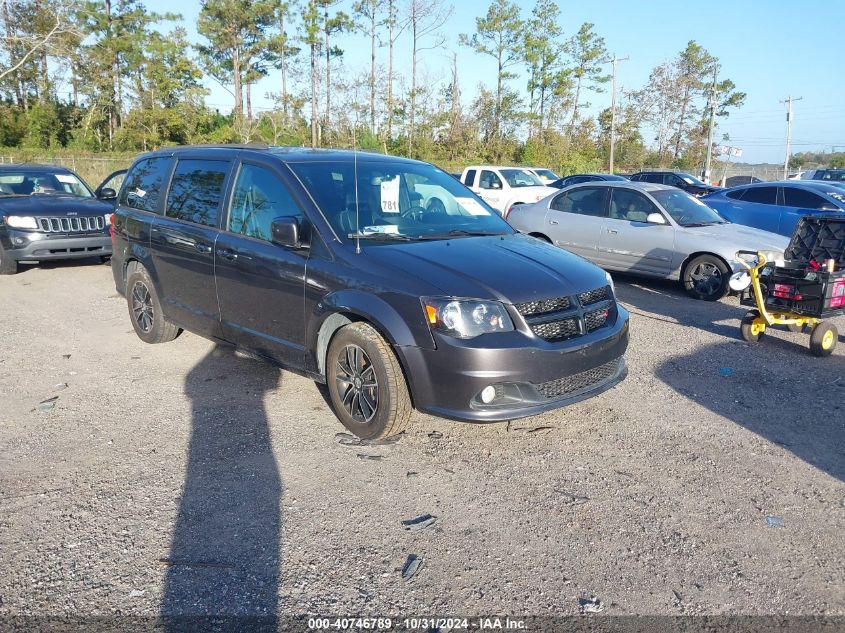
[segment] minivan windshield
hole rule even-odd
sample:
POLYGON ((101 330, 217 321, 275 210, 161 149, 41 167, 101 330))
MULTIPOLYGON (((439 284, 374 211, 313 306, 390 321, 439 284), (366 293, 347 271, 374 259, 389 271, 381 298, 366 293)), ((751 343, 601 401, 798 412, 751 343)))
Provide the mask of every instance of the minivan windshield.
POLYGON ((55 172, 46 169, 42 171, 29 170, 20 172, 10 171, 0 171, 0 196, 51 194, 70 195, 87 198, 93 197, 93 193, 78 177, 71 173, 55 172))
POLYGON ((678 173, 677 175, 688 184, 706 186, 702 181, 695 177, 687 173, 678 173))
POLYGON ((310 194, 341 240, 350 242, 351 236, 388 241, 438 239, 476 235, 492 235, 513 234, 513 230, 493 209, 450 175, 430 165, 386 160, 362 160, 355 166, 352 160, 288 163, 310 194))
POLYGON ((676 189, 662 189, 649 192, 656 201, 665 209, 677 224, 687 227, 714 225, 727 223, 718 213, 695 197, 682 190, 676 189))

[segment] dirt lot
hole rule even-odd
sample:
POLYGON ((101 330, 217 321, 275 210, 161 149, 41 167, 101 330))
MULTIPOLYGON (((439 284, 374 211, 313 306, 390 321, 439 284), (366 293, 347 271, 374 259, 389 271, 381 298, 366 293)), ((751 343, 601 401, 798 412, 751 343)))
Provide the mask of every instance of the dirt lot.
POLYGON ((842 614, 845 606, 845 338, 831 359, 810 357, 806 337, 781 330, 754 348, 738 339, 739 307, 734 297, 713 305, 689 300, 671 284, 619 279, 619 298, 632 309, 630 376, 622 385, 597 398, 535 418, 485 426, 454 423, 416 413, 411 432, 394 445, 354 446, 338 443, 339 425, 313 382, 224 351, 190 333, 167 345, 146 346, 132 333, 124 301, 115 293, 107 265, 49 265, 0 280, 0 614, 390 614, 394 615, 577 614, 584 599, 598 598, 605 614, 842 614), (405 531, 400 521, 427 513, 437 516, 433 526, 405 531), (410 553, 423 560, 415 578, 404 580, 400 571, 410 553), (53 410, 42 411, 38 402, 57 395, 53 410))

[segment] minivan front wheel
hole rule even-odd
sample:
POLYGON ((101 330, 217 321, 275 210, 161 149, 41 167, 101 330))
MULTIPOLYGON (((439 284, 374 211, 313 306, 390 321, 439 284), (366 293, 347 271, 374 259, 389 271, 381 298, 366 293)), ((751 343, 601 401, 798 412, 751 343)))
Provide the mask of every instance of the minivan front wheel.
POLYGON ((341 328, 333 338, 328 350, 326 365, 326 380, 331 401, 336 415, 346 428, 362 439, 378 440, 399 434, 405 429, 411 417, 412 407, 405 378, 397 358, 384 338, 369 323, 357 322, 341 328))
POLYGON ((144 267, 132 261, 128 271, 125 295, 127 300, 130 318, 134 329, 139 338, 145 342, 153 344, 171 341, 181 334, 181 329, 167 321, 164 317, 160 302, 148 273, 144 267))

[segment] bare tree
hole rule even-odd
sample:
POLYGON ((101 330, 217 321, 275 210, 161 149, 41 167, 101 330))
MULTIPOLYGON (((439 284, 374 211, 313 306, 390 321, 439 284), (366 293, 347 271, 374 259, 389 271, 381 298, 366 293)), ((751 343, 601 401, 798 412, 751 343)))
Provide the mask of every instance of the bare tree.
POLYGON ((417 66, 418 56, 420 52, 443 46, 445 38, 439 31, 453 14, 453 6, 445 4, 442 0, 409 0, 406 12, 408 25, 410 29, 412 41, 412 58, 408 142, 409 155, 413 150, 413 140, 415 132, 415 123, 417 88, 417 66))

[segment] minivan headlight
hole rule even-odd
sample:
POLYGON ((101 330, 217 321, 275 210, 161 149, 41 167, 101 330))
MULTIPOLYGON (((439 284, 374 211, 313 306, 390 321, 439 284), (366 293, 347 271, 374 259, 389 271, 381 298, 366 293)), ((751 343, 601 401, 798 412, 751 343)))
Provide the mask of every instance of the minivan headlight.
POLYGON ((459 300, 448 298, 423 298, 422 301, 427 321, 430 327, 457 338, 468 339, 487 333, 513 331, 514 325, 503 304, 499 302, 475 300, 459 300))
POLYGON ((31 216, 18 216, 12 215, 6 217, 6 224, 11 227, 15 228, 32 229, 37 229, 36 219, 31 216))

